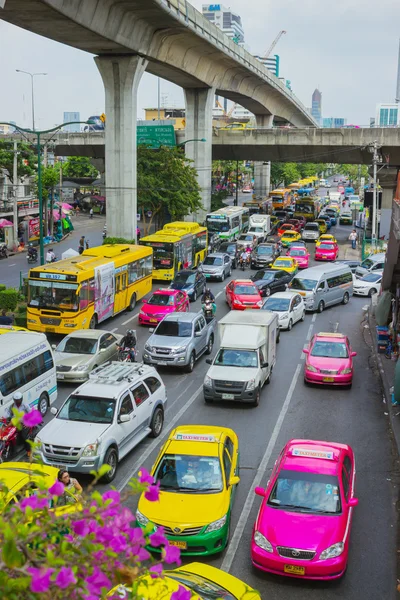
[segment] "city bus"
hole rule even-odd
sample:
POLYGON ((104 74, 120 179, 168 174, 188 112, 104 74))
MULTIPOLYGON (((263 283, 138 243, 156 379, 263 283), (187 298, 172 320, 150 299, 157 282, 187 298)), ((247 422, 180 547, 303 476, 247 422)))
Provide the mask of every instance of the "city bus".
POLYGON ((67 334, 80 329, 93 329, 99 323, 127 309, 132 311, 138 301, 152 290, 152 248, 126 244, 116 244, 96 247, 85 250, 81 255, 45 265, 32 268, 29 272, 28 287, 27 326, 29 330, 48 333, 67 334))
POLYGON ((279 209, 284 209, 289 206, 290 206, 292 199, 293 194, 291 190, 287 188, 278 188, 280 189, 273 190, 270 195, 272 202, 274 210, 279 209))
POLYGON ((320 211, 321 206, 320 201, 318 197, 303 196, 297 198, 295 205, 294 218, 304 217, 307 222, 314 221, 317 217, 320 211))
POLYGON ((196 267, 203 261, 207 254, 208 242, 207 233, 207 229, 194 222, 177 221, 164 225, 163 229, 140 239, 140 244, 152 248, 153 252, 153 278, 159 280, 173 280, 177 272, 183 269, 191 269, 196 267))
POLYGON ((256 214, 272 214, 272 198, 266 198, 264 199, 260 199, 258 200, 254 199, 251 201, 243 202, 242 206, 249 210, 249 216, 256 214))
POLYGON ((249 218, 249 209, 246 207, 236 207, 228 206, 206 215, 206 226, 209 234, 217 233, 221 239, 229 241, 234 239, 241 233, 247 229, 249 218))

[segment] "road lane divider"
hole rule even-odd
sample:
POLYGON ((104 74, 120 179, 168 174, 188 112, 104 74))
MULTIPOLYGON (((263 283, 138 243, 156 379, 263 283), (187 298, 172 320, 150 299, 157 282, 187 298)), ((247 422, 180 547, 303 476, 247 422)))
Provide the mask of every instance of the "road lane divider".
POLYGON ((312 323, 315 323, 317 317, 317 313, 314 313, 313 317, 312 318, 312 323))
POLYGON ((306 338, 306 341, 309 342, 311 338, 313 327, 314 326, 312 322, 311 325, 309 327, 306 338))
POLYGON ((277 420, 265 452, 249 490, 247 497, 232 537, 227 549, 221 568, 224 572, 229 572, 238 549, 245 528, 256 497, 254 490, 256 486, 260 486, 269 462, 286 415, 295 389, 302 365, 298 363, 293 378, 277 420))
POLYGON ((125 325, 138 317, 139 313, 136 314, 123 322, 122 321, 122 325, 125 325))

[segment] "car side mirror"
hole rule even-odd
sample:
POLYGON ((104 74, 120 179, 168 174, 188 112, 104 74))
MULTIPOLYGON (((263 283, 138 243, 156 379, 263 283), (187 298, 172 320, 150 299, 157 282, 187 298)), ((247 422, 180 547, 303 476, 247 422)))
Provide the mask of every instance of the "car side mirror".
POLYGON ((261 364, 261 368, 266 368, 270 365, 269 364, 268 362, 264 362, 261 364))
POLYGON ((358 498, 350 498, 348 504, 349 507, 356 507, 358 504, 358 498))
POLYGON ((58 411, 58 409, 57 408, 53 406, 53 407, 50 408, 50 410, 51 414, 56 415, 57 415, 58 411))
POLYGON ((229 480, 229 486, 233 486, 238 484, 240 481, 240 477, 235 475, 233 477, 232 475, 230 479, 229 480))
POLYGON ((205 363, 206 362, 208 364, 212 365, 212 359, 206 359, 205 363))
POLYGON ((264 497, 266 496, 266 490, 264 488, 257 486, 254 491, 255 491, 256 495, 258 495, 264 497))
POLYGON ((149 328, 149 333, 152 333, 150 334, 154 333, 155 329, 153 328, 149 328))
POLYGON ((123 414, 119 416, 119 422, 121 423, 125 423, 130 421, 131 419, 130 415, 128 414, 123 414))
POLYGON ((309 352, 309 349, 307 349, 303 348, 303 353, 307 354, 308 356, 309 352))
POLYGON ((352 351, 351 353, 351 357, 357 356, 357 352, 356 351, 352 351))
POLYGON ((53 350, 55 350, 57 346, 56 344, 52 344, 52 346, 51 346, 53 350))
POLYGON ((195 332, 195 337, 200 337, 202 334, 202 332, 197 332, 199 331, 195 332))

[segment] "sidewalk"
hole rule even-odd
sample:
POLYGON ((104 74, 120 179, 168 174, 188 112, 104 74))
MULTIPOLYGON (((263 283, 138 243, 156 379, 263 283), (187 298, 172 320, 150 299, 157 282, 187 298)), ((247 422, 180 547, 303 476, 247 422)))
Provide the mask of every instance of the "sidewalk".
POLYGON ((356 249, 352 248, 350 243, 348 242, 347 241, 346 245, 339 245, 339 260, 346 260, 361 261, 361 249, 359 245, 356 249))

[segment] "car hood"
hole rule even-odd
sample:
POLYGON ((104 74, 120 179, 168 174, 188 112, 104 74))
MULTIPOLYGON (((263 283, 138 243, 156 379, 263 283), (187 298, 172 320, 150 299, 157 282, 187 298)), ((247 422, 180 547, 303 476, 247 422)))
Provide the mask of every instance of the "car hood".
POLYGON ((272 508, 265 504, 261 514, 257 520, 256 529, 262 533, 270 542, 274 547, 279 546, 316 551, 318 554, 335 543, 343 541, 344 533, 343 516, 323 515, 315 515, 281 510, 272 508))
POLYGON ((161 314, 163 315, 171 313, 175 311, 175 307, 173 306, 162 306, 152 305, 145 303, 141 309, 141 312, 144 312, 152 315, 161 314))
POLYGON ((218 266, 212 265, 203 265, 205 264, 201 265, 201 271, 205 273, 212 273, 216 272, 224 270, 223 269, 223 265, 218 266))
POLYGON ((269 280, 259 279, 261 280, 253 281, 253 282, 258 288, 270 285, 274 280, 269 280))
POLYGON ((149 502, 142 493, 138 506, 139 511, 152 521, 158 524, 163 524, 173 528, 174 526, 189 527, 195 525, 206 525, 221 518, 227 513, 229 506, 229 498, 227 492, 215 493, 185 493, 161 491, 157 502, 149 502), (171 518, 166 519, 166 515, 171 515, 171 518))
POLYGON ((170 287, 175 290, 186 290, 193 289, 194 287, 194 283, 186 283, 188 282, 183 283, 177 282, 178 283, 173 283, 170 287))
POLYGON ((322 247, 317 247, 316 250, 316 254, 319 254, 328 256, 335 255, 337 251, 333 249, 334 250, 329 250, 321 248, 322 247))
POLYGON ((234 294, 234 299, 238 300, 243 303, 256 303, 261 300, 261 298, 259 294, 244 295, 238 294, 234 294))
POLYGON ((337 358, 317 357, 308 355, 307 360, 306 366, 311 365, 321 370, 330 370, 341 371, 347 368, 351 368, 352 364, 351 358, 337 358))
POLYGON ((231 367, 212 365, 206 374, 212 379, 224 379, 229 381, 242 382, 246 382, 257 377, 259 370, 258 368, 249 368, 231 367))
POLYGON ((56 351, 54 354, 55 358, 56 366, 68 366, 73 367, 78 366, 85 365, 92 361, 97 355, 89 354, 79 354, 60 352, 56 351))
POLYGON ((80 448, 96 441, 110 426, 109 424, 103 424, 64 420, 64 419, 55 418, 44 426, 39 433, 40 438, 43 443, 61 446, 65 446, 69 447, 74 446, 80 448))
POLYGON ((192 337, 180 337, 164 336, 152 334, 150 338, 146 341, 149 346, 154 346, 158 348, 175 348, 185 346, 191 341, 192 337))

